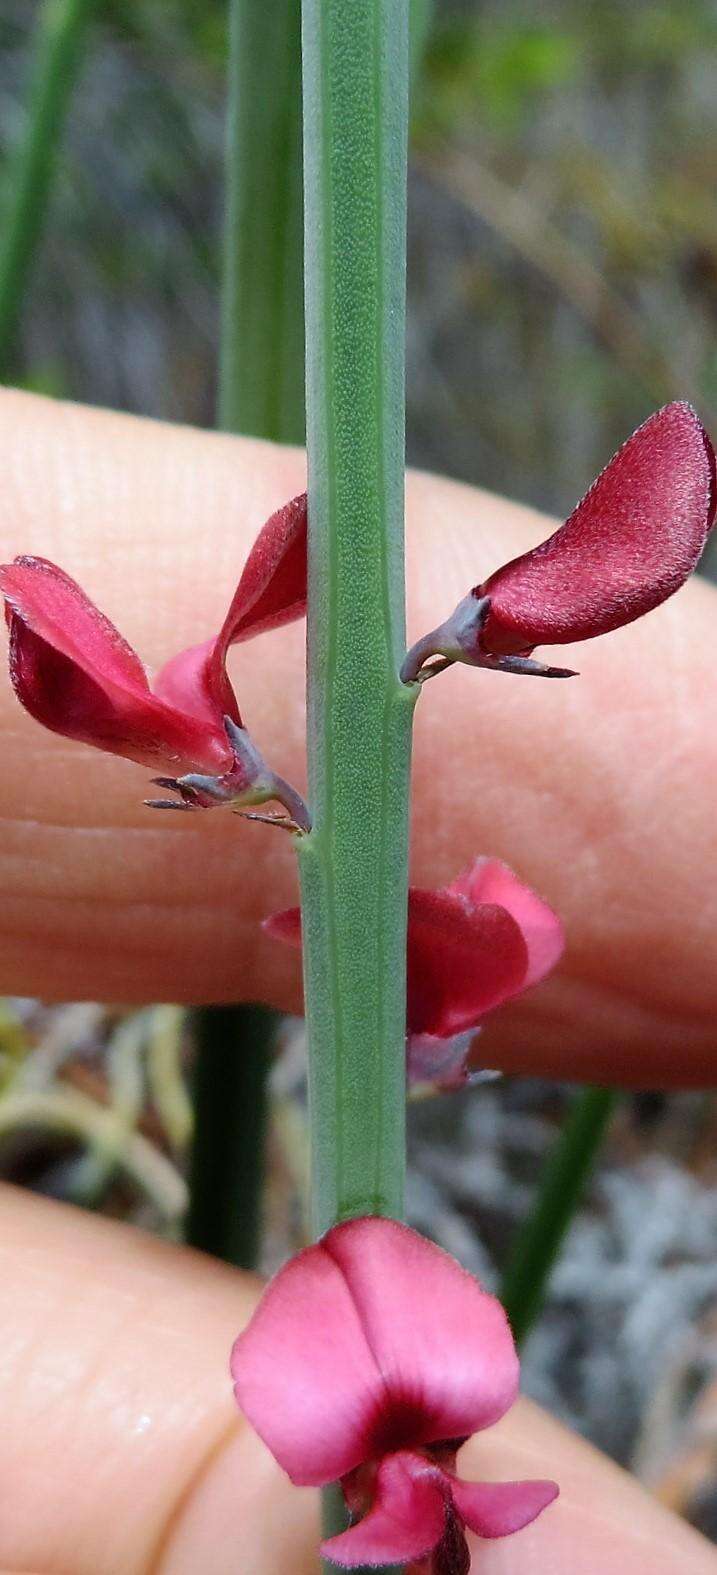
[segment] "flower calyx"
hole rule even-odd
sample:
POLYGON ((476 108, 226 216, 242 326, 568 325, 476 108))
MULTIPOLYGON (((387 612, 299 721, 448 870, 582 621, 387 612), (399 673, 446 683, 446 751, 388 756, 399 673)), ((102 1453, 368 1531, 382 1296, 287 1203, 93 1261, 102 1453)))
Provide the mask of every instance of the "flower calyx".
POLYGON ((218 807, 226 807, 241 814, 248 807, 275 801, 282 803, 287 811, 287 816, 248 816, 303 834, 311 831, 311 819, 305 801, 291 785, 270 769, 246 729, 226 714, 222 720, 233 758, 230 768, 219 775, 190 772, 178 777, 161 776, 152 779, 155 784, 178 795, 170 799, 146 799, 145 803, 149 808, 187 812, 218 807))

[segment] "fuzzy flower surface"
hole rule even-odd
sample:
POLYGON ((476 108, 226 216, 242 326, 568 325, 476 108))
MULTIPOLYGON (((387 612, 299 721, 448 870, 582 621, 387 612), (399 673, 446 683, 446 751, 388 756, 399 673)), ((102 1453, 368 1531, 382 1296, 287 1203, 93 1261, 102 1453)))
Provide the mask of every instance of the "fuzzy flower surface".
POLYGON ((456 1452, 469 1436, 496 1423, 518 1396, 519 1363, 504 1309, 453 1258, 405 1226, 380 1218, 361 1218, 341 1224, 290 1261, 269 1284, 252 1319, 235 1344, 231 1365, 238 1405, 294 1483, 318 1487, 340 1479, 352 1525, 322 1544, 322 1556, 343 1567, 405 1563, 412 1575, 467 1575, 471 1564, 465 1528, 483 1538, 505 1537, 531 1523, 558 1495, 553 1481, 465 1482, 456 1473, 456 1452))
MULTIPOLYGON (((410 1083, 427 1082, 443 1088, 456 1087, 466 1080, 468 1053, 485 1015, 544 979, 558 963, 564 948, 564 929, 550 906, 498 859, 478 858, 449 885, 433 890, 409 888, 407 947, 407 1074, 410 1083)), ((301 943, 300 909, 294 908, 271 916, 263 923, 268 935, 299 947, 301 943)))
POLYGON ((409 652, 401 672, 405 681, 413 681, 431 656, 507 671, 533 672, 549 676, 572 676, 567 669, 546 667, 529 659, 535 646, 568 644, 602 635, 640 618, 679 590, 696 566, 716 516, 715 454, 709 437, 689 403, 675 402, 654 413, 620 448, 564 523, 549 539, 503 566, 473 588, 444 623, 421 640, 409 652))
POLYGON ((260 801, 267 793, 266 769, 244 730, 239 707, 225 668, 228 647, 305 613, 306 499, 304 494, 273 514, 257 536, 219 635, 174 656, 151 682, 138 655, 71 577, 47 559, 24 555, 0 568, 0 583, 10 635, 10 673, 18 700, 35 719, 54 732, 161 771, 160 784, 178 793, 171 807, 205 808, 225 802, 260 801))

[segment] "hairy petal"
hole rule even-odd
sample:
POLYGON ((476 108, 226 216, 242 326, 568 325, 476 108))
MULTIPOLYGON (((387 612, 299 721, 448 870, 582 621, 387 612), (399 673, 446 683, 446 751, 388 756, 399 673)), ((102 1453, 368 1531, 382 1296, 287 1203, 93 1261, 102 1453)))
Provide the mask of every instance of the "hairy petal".
POLYGON ((383 1407, 373 1418, 370 1454, 376 1455, 421 1444, 464 1437, 496 1421, 513 1404, 517 1391, 519 1365, 504 1309, 452 1257, 404 1225, 385 1219, 364 1218, 347 1222, 330 1231, 322 1243, 341 1270, 384 1383, 383 1407))
POLYGON ((345 1475, 367 1458, 370 1424, 383 1396, 383 1380, 370 1348, 344 1272, 326 1249, 325 1240, 296 1255, 269 1284, 252 1319, 233 1347, 231 1367, 238 1404, 288 1475, 299 1485, 321 1485, 345 1475))
POLYGON ((324 1557, 344 1567, 403 1563, 426 1556, 437 1546, 444 1534, 446 1518, 446 1494, 441 1473, 418 1456, 405 1452, 386 1457, 376 1475, 374 1502, 368 1512, 356 1526, 323 1542, 321 1552, 324 1557))
POLYGON ((559 1493, 557 1484, 550 1481, 531 1480, 499 1483, 469 1483, 456 1478, 451 1483, 452 1498, 460 1517, 474 1533, 484 1538, 498 1538, 509 1535, 524 1528, 555 1500, 559 1493))
POLYGON ((565 945, 565 934, 561 921, 551 908, 529 887, 518 879, 509 867, 500 860, 479 857, 447 887, 448 891, 464 899, 471 911, 484 903, 506 908, 519 925, 528 950, 528 966, 524 989, 539 982, 554 968, 562 955, 565 945))
POLYGON ((715 517, 715 458, 710 439, 690 405, 678 401, 653 414, 622 446, 566 521, 547 541, 501 568, 473 592, 476 597, 490 597, 490 609, 478 639, 481 651, 496 655, 520 653, 542 644, 560 644, 597 636, 628 623, 651 610, 674 593, 694 570, 715 517))
POLYGON ((404 1226, 378 1217, 347 1221, 290 1261, 270 1283, 249 1325, 233 1347, 232 1366, 237 1401, 274 1456, 297 1484, 319 1485, 341 1477, 372 1458, 448 1438, 464 1437, 498 1419, 512 1404, 517 1392, 518 1362, 504 1310, 451 1257, 404 1226))

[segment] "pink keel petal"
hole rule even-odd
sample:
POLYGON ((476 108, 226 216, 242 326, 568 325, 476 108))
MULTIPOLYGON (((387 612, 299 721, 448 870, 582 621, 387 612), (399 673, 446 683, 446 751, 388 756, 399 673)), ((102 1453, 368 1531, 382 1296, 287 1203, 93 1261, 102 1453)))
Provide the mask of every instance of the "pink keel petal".
POLYGON ((468 911, 464 902, 449 890, 429 891, 410 888, 408 912, 408 1005, 407 1026, 409 1034, 430 1034, 446 1038, 477 1026, 485 1013, 524 989, 528 966, 528 950, 519 925, 506 909, 492 904, 481 905, 468 911))
POLYGON ((519 1365, 504 1309, 452 1257, 408 1228, 393 1221, 367 1218, 350 1221, 335 1228, 324 1239, 324 1247, 341 1269, 366 1340, 384 1381, 382 1404, 371 1419, 370 1447, 365 1458, 446 1439, 463 1438, 497 1420, 512 1405, 517 1392, 519 1365))
POLYGON ((528 949, 528 968, 523 988, 528 988, 542 979, 555 967, 564 950, 565 936, 561 921, 546 902, 516 877, 507 865, 496 859, 478 858, 447 887, 448 891, 462 897, 472 910, 481 904, 493 904, 505 908, 519 925, 528 949))
POLYGON ((460 1517, 475 1534, 484 1538, 500 1538, 521 1530, 539 1516, 560 1493, 556 1482, 532 1480, 492 1484, 466 1482, 456 1478, 451 1481, 452 1498, 460 1517))
POLYGON ((479 638, 480 650, 497 655, 523 652, 541 644, 559 644, 593 637, 624 625, 657 606, 681 586, 695 567, 715 517, 715 456, 708 436, 690 405, 677 401, 654 414, 623 445, 566 521, 547 541, 498 570, 473 594, 491 597, 491 607, 479 638))
POLYGON ((378 1469, 373 1506, 357 1525, 323 1543, 320 1550, 323 1556, 344 1567, 408 1562, 429 1554, 440 1541, 444 1533, 446 1520, 446 1497, 440 1473, 418 1457, 407 1454, 396 1454, 385 1459, 378 1469))
POLYGON ((156 676, 153 687, 157 695, 167 702, 212 727, 221 727, 224 716, 229 716, 239 727, 243 724, 234 692, 224 666, 224 655, 218 651, 218 640, 213 638, 186 649, 167 662, 156 676))

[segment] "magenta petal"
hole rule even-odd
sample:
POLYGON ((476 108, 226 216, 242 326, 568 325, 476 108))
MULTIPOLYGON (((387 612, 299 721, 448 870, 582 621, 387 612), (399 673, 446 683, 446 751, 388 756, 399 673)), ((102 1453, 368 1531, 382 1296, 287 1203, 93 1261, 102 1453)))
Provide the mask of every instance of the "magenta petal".
POLYGON ((374 1501, 369 1511, 354 1527, 322 1543, 321 1555, 344 1567, 367 1565, 401 1564, 426 1556, 436 1547, 444 1534, 446 1518, 446 1495, 440 1472, 419 1457, 406 1452, 388 1456, 380 1465, 376 1480, 374 1501))
POLYGON ((546 902, 516 877, 507 865, 496 859, 478 858, 447 887, 448 891, 462 897, 471 910, 485 903, 504 907, 519 925, 528 949, 528 969, 524 984, 525 989, 543 979, 556 965, 565 949, 565 935, 561 921, 546 902))
POLYGON ((468 1483, 457 1478, 451 1480, 452 1498, 459 1515, 471 1531, 484 1538, 500 1538, 521 1530, 535 1519, 555 1500, 559 1493, 558 1485, 552 1481, 530 1480, 502 1483, 468 1483))
POLYGON ((322 1243, 341 1270, 384 1385, 383 1404, 371 1420, 370 1456, 447 1439, 462 1438, 496 1421, 511 1406, 517 1392, 519 1365, 504 1309, 449 1255, 403 1225, 388 1220, 367 1218, 350 1221, 333 1229, 322 1243))
POLYGON ((473 594, 490 597, 490 610, 480 635, 480 649, 493 655, 520 653, 542 644, 559 644, 593 637, 628 623, 660 604, 683 584, 696 565, 715 517, 715 457, 710 440, 691 406, 676 401, 651 416, 619 450, 566 521, 547 541, 498 570, 473 594))
POLYGON ((528 950, 519 924, 503 906, 485 903, 469 911, 464 900, 449 889, 430 891, 409 889, 407 966, 408 972, 408 1005, 407 1026, 409 1034, 429 1034, 447 1038, 478 1025, 484 1014, 524 989, 528 967, 528 950))
POLYGON ((249 1325, 235 1343, 231 1364, 238 1404, 288 1475, 299 1485, 322 1485, 344 1475, 366 1459, 368 1429, 384 1395, 383 1380, 367 1341, 350 1287, 341 1268, 326 1249, 325 1241, 298 1253, 269 1284, 249 1325))
POLYGON ((277 510, 263 526, 251 550, 219 638, 224 648, 303 616, 306 610, 307 578, 307 498, 305 492, 277 510))

